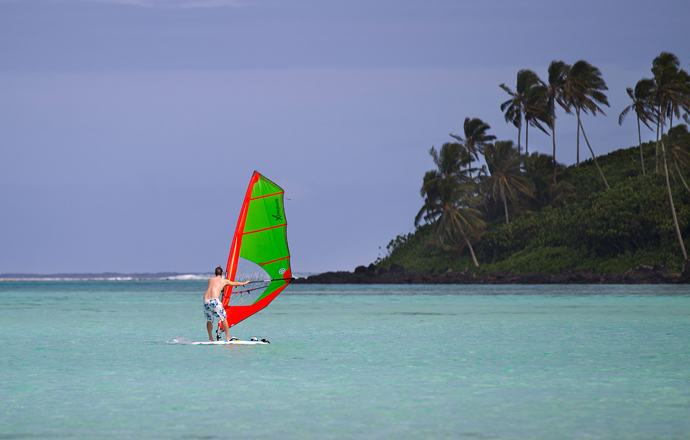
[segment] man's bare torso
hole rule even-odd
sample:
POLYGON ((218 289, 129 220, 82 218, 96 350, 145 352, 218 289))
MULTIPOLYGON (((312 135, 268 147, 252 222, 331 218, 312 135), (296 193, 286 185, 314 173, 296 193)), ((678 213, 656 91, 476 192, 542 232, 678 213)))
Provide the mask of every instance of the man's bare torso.
POLYGON ((228 281, 219 276, 215 276, 217 277, 210 278, 208 282, 208 286, 203 299, 207 300, 216 298, 220 298, 219 297, 225 286, 229 284, 228 281))

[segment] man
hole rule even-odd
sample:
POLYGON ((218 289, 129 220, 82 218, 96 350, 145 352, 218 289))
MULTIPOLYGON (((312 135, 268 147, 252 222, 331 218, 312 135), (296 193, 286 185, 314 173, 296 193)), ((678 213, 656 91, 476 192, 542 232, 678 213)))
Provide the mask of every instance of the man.
POLYGON ((230 342, 227 319, 226 313, 219 299, 220 294, 226 286, 240 286, 248 284, 250 281, 240 282, 235 282, 222 278, 223 272, 221 267, 215 268, 215 278, 209 278, 207 290, 204 296, 204 313, 207 320, 207 328, 209 337, 209 341, 213 341, 212 333, 214 317, 218 318, 219 322, 222 322, 223 328, 226 334, 226 340, 230 342))

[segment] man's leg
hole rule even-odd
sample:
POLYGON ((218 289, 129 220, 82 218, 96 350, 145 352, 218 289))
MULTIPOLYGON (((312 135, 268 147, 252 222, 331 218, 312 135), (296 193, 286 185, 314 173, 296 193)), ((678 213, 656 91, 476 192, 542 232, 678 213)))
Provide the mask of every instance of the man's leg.
POLYGON ((227 320, 228 319, 224 320, 223 319, 222 323, 224 330, 226 334, 226 340, 229 341, 230 339, 229 334, 229 330, 227 320))
POLYGON ((207 321, 207 329, 209 337, 209 341, 214 341, 213 337, 212 336, 213 324, 211 321, 207 321))

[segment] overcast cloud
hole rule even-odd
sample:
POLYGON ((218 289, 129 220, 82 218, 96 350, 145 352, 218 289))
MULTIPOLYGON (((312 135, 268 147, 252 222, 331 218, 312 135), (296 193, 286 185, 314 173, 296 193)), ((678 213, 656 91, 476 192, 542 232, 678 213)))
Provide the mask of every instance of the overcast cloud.
MULTIPOLYGON (((607 115, 583 120, 596 154, 638 144, 633 118, 620 127, 616 119, 629 100, 624 90, 649 73, 652 60, 662 51, 675 52, 686 69, 690 68, 689 1, 637 2, 466 1, 326 2, 322 1, 118 0, 0 1, 0 272, 84 272, 207 271, 225 262, 246 185, 255 169, 284 187, 294 271, 348 270, 374 261, 393 237, 413 230, 413 220, 422 203, 419 190, 424 172, 434 166, 427 150, 451 140, 449 133, 461 133, 464 117, 478 117, 489 123, 498 139, 516 139, 517 129, 506 124, 498 106, 508 97, 497 84, 514 86, 517 70, 528 67, 545 79, 547 66, 554 58, 572 63, 582 58, 599 67, 609 87, 607 115)), ((558 161, 574 164, 575 120, 560 113, 557 125, 558 161)), ((551 153, 550 137, 531 129, 529 150, 551 153)))

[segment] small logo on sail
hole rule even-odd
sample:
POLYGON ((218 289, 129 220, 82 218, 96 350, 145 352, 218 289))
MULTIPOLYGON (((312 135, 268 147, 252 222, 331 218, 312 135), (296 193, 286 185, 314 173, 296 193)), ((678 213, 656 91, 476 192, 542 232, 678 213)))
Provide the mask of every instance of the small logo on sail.
POLYGON ((279 270, 279 274, 283 275, 286 271, 286 269, 284 268, 282 268, 279 270))
POLYGON ((276 214, 272 214, 272 218, 273 216, 276 221, 282 221, 283 219, 282 217, 280 203, 278 199, 276 197, 275 202, 275 204, 276 214))

